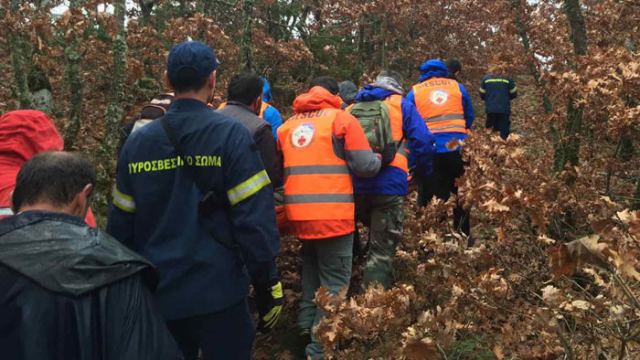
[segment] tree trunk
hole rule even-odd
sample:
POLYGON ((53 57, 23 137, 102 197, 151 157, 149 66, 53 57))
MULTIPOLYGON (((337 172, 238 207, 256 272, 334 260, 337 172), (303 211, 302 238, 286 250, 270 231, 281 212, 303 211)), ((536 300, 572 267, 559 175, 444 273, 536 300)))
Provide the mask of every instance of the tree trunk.
MULTIPOLYGON (((102 150, 107 159, 111 160, 115 158, 115 154, 119 138, 121 123, 124 111, 122 106, 124 98, 124 90, 126 74, 126 57, 127 49, 125 23, 126 4, 125 0, 118 0, 113 2, 114 8, 114 13, 118 30, 113 42, 113 61, 111 97, 105 113, 106 129, 102 150)), ((104 161, 109 165, 113 161, 104 161)), ((109 174, 112 174, 112 168, 109 168, 109 174)))
POLYGON ((388 17, 386 13, 382 17, 381 23, 380 56, 380 65, 383 69, 387 69, 387 46, 388 24, 388 17))
POLYGON ((635 193, 634 195, 634 199, 631 206, 632 210, 640 210, 640 176, 638 176, 637 180, 635 193))
MULTIPOLYGON (((82 58, 78 50, 78 36, 82 35, 73 33, 64 51, 66 64, 65 72, 66 80, 66 85, 69 91, 70 103, 68 115, 68 124, 65 130, 64 136, 65 148, 72 148, 81 126, 82 122, 81 116, 82 112, 83 84, 81 73, 81 62, 82 58)), ((69 4, 70 10, 75 14, 81 13, 80 4, 81 0, 72 0, 69 4)))
POLYGON ((628 134, 624 134, 622 138, 621 148, 619 154, 620 159, 624 161, 630 161, 633 157, 635 151, 634 146, 634 142, 633 144, 634 137, 628 134))
MULTIPOLYGON (((25 56, 27 44, 21 34, 12 32, 9 39, 10 43, 11 61, 13 70, 17 96, 20 104, 20 108, 27 109, 31 107, 31 96, 28 85, 28 76, 29 72, 26 65, 26 56, 25 56)), ((11 0, 10 7, 10 11, 17 17, 20 9, 21 1, 19 0, 11 0)))
POLYGON ((363 71, 365 67, 365 61, 366 57, 365 52, 365 33, 366 29, 365 22, 365 16, 361 15, 359 22, 358 31, 358 60, 360 71, 363 71))
MULTIPOLYGON (((554 163, 554 167, 556 171, 561 171, 568 162, 572 165, 577 165, 579 160, 580 142, 580 137, 582 129, 583 106, 576 106, 574 98, 569 97, 567 107, 567 120, 563 137, 558 144, 556 148, 556 155, 554 163)), ((582 56, 586 55, 587 49, 587 38, 586 27, 584 18, 579 0, 564 0, 563 7, 568 19, 570 28, 570 36, 574 49, 575 56, 582 56)))
POLYGON ((151 16, 152 11, 155 4, 155 1, 151 0, 139 0, 138 3, 139 6, 141 11, 141 20, 142 25, 148 25, 150 24, 152 19, 151 16))
POLYGON ((559 172, 564 169, 565 165, 568 163, 573 166, 578 165, 579 159, 580 141, 580 137, 582 129, 583 106, 576 107, 573 98, 570 98, 567 107, 567 118, 563 136, 557 147, 554 162, 554 169, 559 172))
POLYGON ((245 71, 249 71, 253 70, 254 66, 253 61, 253 46, 252 41, 253 19, 253 12, 254 0, 243 0, 243 31, 241 41, 242 65, 245 71))
POLYGON ((190 2, 189 2, 186 0, 179 0, 179 13, 180 17, 189 17, 191 13, 190 8, 190 2))
MULTIPOLYGON (((171 12, 170 4, 166 2, 159 2, 155 8, 155 14, 153 24, 154 28, 159 34, 163 34, 164 30, 166 29, 166 25, 171 12)), ((164 45, 169 45, 168 43, 164 45)))
POLYGON ((546 114, 550 114, 553 109, 552 104, 547 94, 544 90, 544 83, 542 82, 540 74, 537 69, 534 55, 531 51, 531 48, 529 35, 529 31, 523 18, 523 14, 525 14, 525 8, 523 2, 526 0, 511 0, 511 6, 514 12, 516 28, 528 58, 527 63, 528 70, 530 74, 534 79, 537 86, 542 92, 543 108, 546 114))
POLYGON ((586 55, 587 51, 587 37, 586 26, 584 17, 580 2, 580 0, 564 0, 563 7, 568 19, 571 33, 570 35, 573 46, 575 55, 580 56, 586 55))

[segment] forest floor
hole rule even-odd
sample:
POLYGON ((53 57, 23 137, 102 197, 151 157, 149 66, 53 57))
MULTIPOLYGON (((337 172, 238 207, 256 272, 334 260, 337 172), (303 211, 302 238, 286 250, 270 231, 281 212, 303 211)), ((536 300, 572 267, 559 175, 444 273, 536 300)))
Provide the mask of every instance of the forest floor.
MULTIPOLYGON (((297 321, 298 306, 301 296, 301 285, 302 263, 300 255, 300 242, 291 236, 287 236, 282 240, 281 254, 279 260, 279 267, 285 292, 285 305, 282 316, 275 330, 269 334, 259 334, 256 343, 255 360, 305 360, 304 349, 308 342, 308 337, 300 336, 297 321)), ((450 351, 458 355, 458 359, 470 358, 479 360, 488 359, 495 359, 482 338, 472 335, 467 338, 462 338, 451 347, 450 351)), ((473 224, 472 232, 476 240, 476 246, 489 241, 495 241, 495 228, 487 214, 475 210, 472 217, 473 224)), ((361 288, 363 257, 357 257, 354 262, 349 296, 359 295, 364 292, 361 288)), ((410 251, 402 244, 406 242, 413 243, 416 235, 405 229, 403 236, 403 240, 398 246, 398 251, 410 251)), ((415 192, 407 197, 405 212, 415 211, 415 200, 416 196, 415 192)), ((360 228, 362 238, 366 238, 366 229, 360 228)), ((403 274, 396 274, 399 281, 405 280, 403 274)), ((398 268, 403 268, 407 264, 396 264, 398 268)), ((401 258, 395 261, 401 263, 401 258)))

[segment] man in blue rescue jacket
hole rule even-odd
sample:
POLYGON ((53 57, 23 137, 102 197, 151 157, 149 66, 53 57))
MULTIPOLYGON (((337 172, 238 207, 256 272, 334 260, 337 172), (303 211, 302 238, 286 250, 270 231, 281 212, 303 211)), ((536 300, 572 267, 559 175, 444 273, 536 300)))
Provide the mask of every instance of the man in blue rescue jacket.
POLYGON ((279 235, 276 227, 272 188, 255 145, 248 131, 241 123, 210 110, 207 106, 215 87, 217 60, 212 49, 200 42, 188 41, 174 46, 168 55, 166 79, 175 92, 176 98, 166 115, 131 134, 123 147, 118 164, 116 187, 107 230, 114 237, 147 258, 160 270, 160 283, 155 297, 169 328, 188 360, 196 359, 200 349, 205 359, 250 359, 256 328, 248 310, 248 274, 256 292, 256 303, 260 317, 258 329, 270 329, 279 317, 282 305, 282 288, 274 261, 279 251, 279 235))
MULTIPOLYGON (((442 60, 432 59, 421 64, 420 69, 421 75, 418 84, 414 85, 412 91, 407 95, 407 99, 414 103, 420 114, 424 118, 428 128, 435 135, 437 153, 434 158, 433 165, 433 174, 424 178, 419 187, 419 203, 424 206, 435 196, 444 201, 448 199, 451 193, 457 194, 458 188, 454 182, 464 174, 464 163, 460 152, 460 148, 467 137, 474 119, 474 112, 470 96, 464 86, 455 80, 449 78, 447 65, 442 60)), ((454 228, 468 236, 469 245, 474 244, 470 232, 469 212, 459 204, 454 210, 454 228)))
POLYGON ((265 105, 261 115, 262 118, 271 126, 272 134, 277 141, 277 129, 282 125, 283 121, 280 112, 272 105, 270 103, 272 100, 272 95, 270 83, 266 77, 261 77, 263 81, 263 91, 262 100, 265 105))
POLYGON ((387 166, 381 169, 377 176, 372 178, 363 178, 354 176, 354 190, 356 197, 356 217, 369 227, 369 248, 364 269, 363 280, 365 287, 376 281, 388 289, 393 285, 393 260, 396 250, 396 246, 402 239, 404 215, 404 199, 408 192, 408 167, 407 148, 416 162, 416 173, 427 177, 431 172, 431 161, 435 150, 434 137, 428 129, 413 103, 403 98, 404 91, 401 85, 400 75, 390 71, 382 71, 373 84, 367 85, 355 97, 355 103, 378 101, 382 101, 388 109, 390 125, 393 139, 399 147, 392 162, 387 166))

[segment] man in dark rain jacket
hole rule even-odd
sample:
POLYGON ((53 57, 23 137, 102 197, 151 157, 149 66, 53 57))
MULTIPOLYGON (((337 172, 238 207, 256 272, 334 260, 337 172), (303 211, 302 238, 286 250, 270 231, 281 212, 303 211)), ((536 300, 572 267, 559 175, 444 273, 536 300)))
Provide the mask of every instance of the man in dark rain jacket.
POLYGON ((14 214, 0 222, 0 358, 15 360, 99 360, 182 359, 174 341, 151 300, 150 289, 154 289, 157 282, 155 271, 148 262, 104 233, 89 227, 83 220, 88 208, 88 199, 95 183, 95 174, 90 164, 78 156, 61 152, 50 152, 37 155, 25 163, 18 175, 12 201, 14 214))

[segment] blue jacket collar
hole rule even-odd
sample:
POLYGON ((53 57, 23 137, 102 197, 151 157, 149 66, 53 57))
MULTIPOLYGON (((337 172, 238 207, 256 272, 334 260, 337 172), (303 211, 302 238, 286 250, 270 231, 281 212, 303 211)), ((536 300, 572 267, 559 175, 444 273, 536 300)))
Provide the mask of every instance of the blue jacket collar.
POLYGON ((363 102, 370 101, 383 100, 392 95, 397 94, 390 90, 384 89, 370 85, 366 85, 356 96, 356 102, 363 102))
POLYGON ((207 109, 208 105, 199 100, 188 98, 184 99, 177 99, 170 105, 170 110, 174 110, 178 109, 183 110, 190 110, 207 109))

